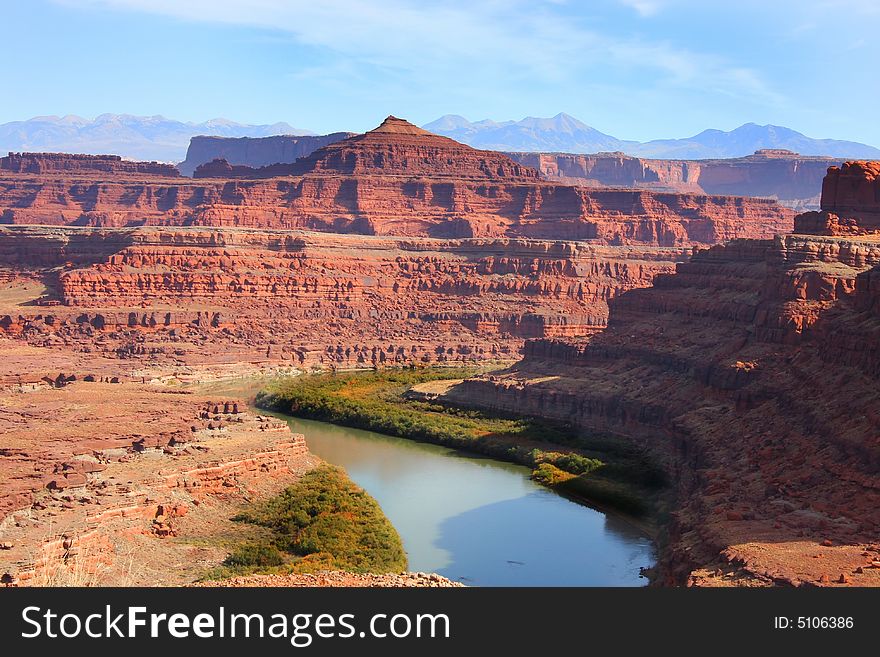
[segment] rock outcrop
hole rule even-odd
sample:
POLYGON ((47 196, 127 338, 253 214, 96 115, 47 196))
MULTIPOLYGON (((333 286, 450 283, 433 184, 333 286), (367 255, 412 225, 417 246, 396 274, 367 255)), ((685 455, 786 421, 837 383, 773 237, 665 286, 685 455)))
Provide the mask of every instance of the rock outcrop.
MULTIPOLYGON (((210 397, 129 382, 115 385, 84 380, 71 383, 62 390, 40 389, 23 394, 0 387, 3 410, 0 419, 3 446, 0 455, 0 540, 10 546, 0 556, 3 585, 74 586, 183 584, 193 581, 208 564, 222 561, 225 550, 206 550, 163 540, 178 535, 197 541, 231 529, 228 518, 247 501, 278 493, 315 464, 302 435, 292 433, 283 421, 250 413, 244 403, 234 399, 210 397)), ((0 368, 0 381, 12 373, 6 361, 0 368)), ((39 353, 31 364, 40 368, 39 353)))
POLYGON ((638 158, 618 152, 585 155, 562 153, 507 153, 516 161, 539 170, 545 179, 595 187, 621 187, 695 194, 729 195, 772 198, 789 207, 800 210, 816 209, 819 205, 819 189, 828 167, 841 164, 839 159, 814 156, 806 156, 780 149, 765 149, 746 157, 708 160, 669 160, 638 158))
POLYGON ((264 137, 238 137, 196 136, 191 138, 185 160, 177 165, 180 172, 191 177, 200 166, 218 159, 225 160, 232 165, 258 168, 278 163, 291 163, 326 145, 356 135, 349 132, 339 132, 326 135, 315 136, 283 135, 264 137))
POLYGON ((801 214, 796 219, 795 232, 810 234, 831 235, 863 235, 880 233, 880 162, 853 161, 844 163, 841 167, 830 167, 823 183, 820 211, 801 214))
POLYGON ((519 181, 530 182, 538 179, 538 172, 530 167, 518 164, 505 155, 492 151, 478 150, 455 141, 429 132, 397 117, 389 116, 380 126, 366 133, 343 140, 319 149, 291 166, 291 172, 295 175, 313 174, 401 176, 407 178, 427 177, 433 179, 508 181, 513 182, 519 181))

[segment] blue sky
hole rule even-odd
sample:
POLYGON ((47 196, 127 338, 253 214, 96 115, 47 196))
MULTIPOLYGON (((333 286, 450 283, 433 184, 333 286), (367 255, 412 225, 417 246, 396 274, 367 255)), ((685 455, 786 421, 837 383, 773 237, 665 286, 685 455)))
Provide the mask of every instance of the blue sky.
POLYGON ((0 123, 45 114, 76 114, 90 118, 101 113, 162 114, 175 119, 201 121, 218 116, 249 123, 283 122, 318 132, 370 129, 391 113, 421 124, 451 112, 473 120, 552 116, 562 110, 619 139, 644 139, 688 136, 708 127, 730 129, 749 121, 789 126, 810 136, 856 140, 880 146, 880 97, 874 41, 880 29, 880 0, 503 0, 384 0, 31 0, 3 4, 4 90, 0 123))

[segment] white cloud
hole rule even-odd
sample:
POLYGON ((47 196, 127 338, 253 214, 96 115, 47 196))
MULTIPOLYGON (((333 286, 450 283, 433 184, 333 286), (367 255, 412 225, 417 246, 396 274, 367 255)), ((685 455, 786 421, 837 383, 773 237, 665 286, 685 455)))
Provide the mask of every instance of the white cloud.
MULTIPOLYGON (((442 3, 425 3, 418 0, 390 0, 367 2, 353 0, 100 0, 54 0, 59 3, 80 8, 130 10, 159 14, 182 20, 249 26, 288 34, 297 42, 348 58, 348 71, 378 68, 387 77, 408 77, 430 86, 431 75, 460 70, 462 78, 483 79, 488 86, 493 80, 534 80, 557 84, 579 84, 597 70, 610 68, 643 76, 646 70, 655 84, 718 90, 727 95, 764 103, 777 103, 780 98, 763 84, 758 73, 711 55, 699 53, 664 42, 612 36, 566 14, 560 0, 452 0, 442 3)), ((661 9, 661 0, 620 0, 646 17, 661 9)), ((341 65, 328 59, 327 67, 339 73, 341 65)), ((315 77, 321 68, 312 68, 301 74, 315 77)))
POLYGON ((663 7, 663 3, 658 0, 618 0, 620 3, 632 8, 642 17, 650 17, 656 15, 663 7))

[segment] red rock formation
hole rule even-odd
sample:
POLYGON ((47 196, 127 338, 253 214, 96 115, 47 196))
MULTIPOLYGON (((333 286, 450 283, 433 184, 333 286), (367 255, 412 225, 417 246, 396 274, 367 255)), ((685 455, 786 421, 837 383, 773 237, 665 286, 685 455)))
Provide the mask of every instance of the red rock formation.
POLYGON ((795 233, 826 235, 863 235, 880 232, 880 162, 853 161, 844 163, 841 167, 830 167, 823 182, 820 211, 804 213, 796 218, 795 233))
POLYGON ((545 179, 597 187, 621 187, 698 194, 730 195, 773 198, 794 209, 818 208, 818 192, 827 168, 841 162, 832 158, 804 156, 786 150, 766 149, 747 157, 711 160, 663 160, 632 157, 619 152, 583 155, 562 153, 507 153, 516 161, 539 170, 545 179))
POLYGON ((432 179, 534 181, 539 177, 535 169, 517 164, 505 155, 492 151, 481 151, 447 138, 431 133, 404 120, 389 116, 374 130, 329 145, 294 163, 290 170, 295 175, 307 174, 403 176, 407 178, 428 177, 432 179))
MULTIPOLYGON (((793 212, 766 200, 613 190, 595 190, 538 182, 536 172, 497 153, 476 150, 391 117, 376 130, 329 145, 292 165, 278 165, 254 172, 253 179, 152 180, 148 181, 78 179, 69 175, 40 175, 10 174, 0 177, 0 223, 68 224, 113 227, 144 225, 184 225, 300 229, 363 234, 444 237, 516 237, 590 240, 606 244, 650 244, 667 246, 716 242, 739 237, 767 237, 790 229, 793 212)), ((242 173, 233 168, 229 175, 238 176, 242 173)))
POLYGON ((233 138, 210 136, 196 136, 191 139, 185 160, 177 166, 184 175, 190 176, 201 166, 217 159, 222 159, 236 166, 242 165, 251 168, 257 168, 278 163, 291 163, 326 145, 355 135, 349 132, 339 132, 326 135, 314 136, 282 135, 258 138, 247 137, 233 138))
POLYGON ((154 176, 179 177, 180 173, 173 165, 154 162, 141 162, 124 160, 118 155, 94 155, 55 153, 16 153, 10 152, 8 156, 0 158, 0 170, 19 173, 40 174, 61 172, 83 174, 95 173, 119 175, 132 174, 142 174, 154 176))
POLYGON ((821 210, 834 212, 842 216, 869 217, 876 221, 875 215, 880 214, 880 162, 855 161, 847 162, 840 167, 831 167, 823 181, 821 210))
POLYGON ((255 169, 248 166, 237 165, 233 166, 225 158, 217 158, 197 166, 192 174, 194 178, 224 178, 226 179, 251 177, 255 169))
MULTIPOLYGON (((100 334, 102 347, 119 357, 200 357, 199 350, 182 349, 181 336, 205 341, 200 350, 223 355, 224 345, 239 344, 243 350, 299 364, 323 362, 365 367, 376 364, 510 358, 528 337, 589 335, 605 326, 608 300, 631 288, 648 285, 655 274, 672 270, 675 262, 688 258, 690 248, 612 247, 573 242, 499 239, 433 240, 232 229, 95 229, 17 226, 0 230, 0 271, 28 269, 51 284, 63 305, 50 308, 25 308, 0 316, 0 332, 40 344, 53 334, 88 345, 100 334), (133 335, 150 335, 150 347, 130 343, 133 335)), ((228 351, 229 358, 241 357, 237 351, 228 351)))
MULTIPOLYGON (((1 389, 3 446, 0 450, 0 523, 6 548, 0 556, 0 574, 5 585, 143 585, 193 580, 208 554, 200 552, 198 560, 160 539, 177 535, 195 538, 218 531, 245 501, 276 494, 314 464, 302 434, 292 434, 284 421, 249 413, 241 401, 193 395, 189 392, 135 384, 111 385, 78 381, 60 390, 42 389, 23 394, 1 389), (169 558, 183 567, 167 569, 169 558)), ((0 381, 11 373, 6 360, 0 367, 0 381)), ((39 355, 32 363, 39 367, 39 355)))

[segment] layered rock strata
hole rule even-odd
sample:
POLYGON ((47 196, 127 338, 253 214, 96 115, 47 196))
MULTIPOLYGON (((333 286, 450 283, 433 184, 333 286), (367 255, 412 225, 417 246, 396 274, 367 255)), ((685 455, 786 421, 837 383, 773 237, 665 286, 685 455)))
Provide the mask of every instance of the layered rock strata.
POLYGON ((880 233, 880 162, 853 161, 844 163, 841 167, 831 167, 823 182, 820 211, 801 214, 796 219, 795 232, 825 235, 863 235, 880 233))
POLYGON ((642 244, 665 246, 714 243, 739 237, 764 237, 790 230, 793 212, 769 200, 625 190, 594 190, 539 181, 537 172, 498 153, 476 150, 391 117, 376 130, 328 145, 291 165, 277 165, 245 175, 231 167, 221 172, 224 178, 179 179, 81 178, 69 172, 36 174, 0 172, 0 223, 122 227, 143 225, 241 227, 314 230, 327 232, 420 237, 522 237, 534 239, 588 240, 609 245, 642 244))
POLYGON ((503 239, 434 240, 421 238, 384 238, 282 231, 188 228, 99 229, 14 226, 0 229, 0 271, 27 272, 47 284, 45 296, 33 302, 37 307, 18 306, 0 313, 0 332, 37 344, 60 338, 93 345, 98 335, 103 348, 119 356, 148 355, 191 358, 185 336, 207 344, 200 351, 220 351, 219 344, 232 343, 256 356, 305 365, 322 363, 366 367, 383 364, 514 358, 526 337, 590 335, 606 325, 608 300, 635 287, 647 286, 655 274, 672 270, 675 262, 689 258, 690 248, 614 247, 582 243, 503 239), (130 346, 133 335, 151 343, 130 346))
POLYGON ((0 158, 0 171, 30 174, 64 173, 75 174, 105 174, 118 175, 141 174, 168 177, 179 177, 180 173, 173 165, 154 162, 145 162, 124 160, 118 155, 93 155, 58 153, 16 153, 10 152, 8 156, 0 158))
MULTIPOLYGON (((43 388, 23 394, 11 388, 0 389, 0 430, 4 444, 0 455, 0 540, 6 548, 0 554, 0 579, 6 585, 147 585, 188 583, 213 563, 218 565, 225 553, 221 546, 210 548, 212 534, 233 531, 228 519, 244 501, 276 493, 317 462, 309 454, 302 436, 290 432, 285 422, 249 413, 244 402, 124 382, 114 384, 80 379, 59 388, 43 388), (187 539, 181 542, 165 540, 177 536, 187 539)), ((4 363, 0 375, 9 372, 4 363)))

